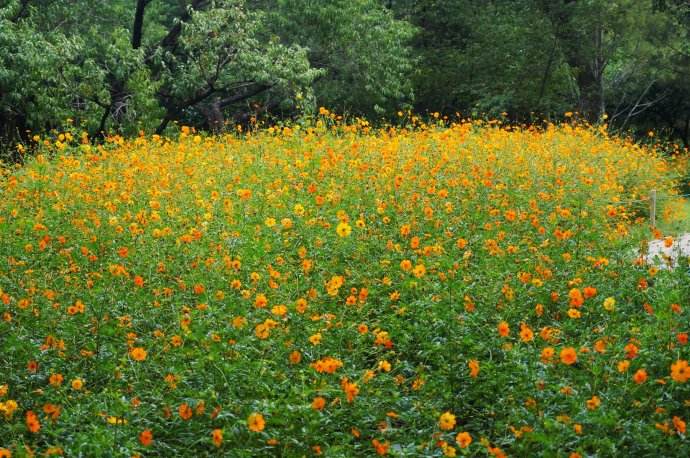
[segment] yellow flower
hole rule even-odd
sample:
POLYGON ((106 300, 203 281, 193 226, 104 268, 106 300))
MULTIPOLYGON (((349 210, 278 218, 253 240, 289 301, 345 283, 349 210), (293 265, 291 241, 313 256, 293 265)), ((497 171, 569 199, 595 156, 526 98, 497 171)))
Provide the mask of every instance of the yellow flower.
POLYGON ((321 342, 322 336, 320 333, 316 333, 316 334, 310 336, 308 340, 309 340, 312 345, 319 345, 321 342))
POLYGON ((578 310, 574 308, 570 308, 567 313, 570 318, 576 319, 581 317, 581 312, 578 310))
POLYGON ((439 427, 443 430, 447 431, 451 430, 455 427, 456 423, 456 417, 451 412, 447 411, 440 416, 439 421, 439 427))
POLYGON ((351 226, 344 222, 340 222, 342 223, 339 223, 336 229, 338 236, 343 237, 347 237, 351 234, 352 230, 351 226))
POLYGON ((424 265, 422 264, 418 264, 420 265, 415 266, 413 270, 413 274, 416 278, 420 278, 424 277, 426 273, 426 269, 424 265))
POLYGON ((603 306, 606 311, 613 312, 615 309, 616 302, 615 298, 611 297, 609 297, 604 300, 603 305, 603 306))

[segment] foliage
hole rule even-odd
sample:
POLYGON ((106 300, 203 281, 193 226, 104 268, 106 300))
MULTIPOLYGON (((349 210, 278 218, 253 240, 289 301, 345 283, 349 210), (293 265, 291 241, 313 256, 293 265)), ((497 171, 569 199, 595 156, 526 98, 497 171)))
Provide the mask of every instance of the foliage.
POLYGON ((690 288, 685 270, 662 271, 639 264, 631 252, 646 222, 632 211, 633 202, 653 187, 671 197, 676 167, 654 151, 577 125, 550 126, 543 131, 503 127, 497 122, 460 122, 447 126, 439 119, 422 126, 416 117, 405 128, 373 130, 365 120, 345 126, 325 109, 315 125, 273 127, 240 135, 204 136, 185 126, 174 141, 157 136, 107 137, 105 145, 93 146, 77 131, 39 138, 43 152, 22 166, 2 169, 0 215, 0 447, 17 457, 35 453, 98 456, 166 455, 295 456, 323 453, 329 456, 452 456, 456 455, 577 456, 685 456, 689 372, 683 366, 689 357, 687 319, 690 288))
POLYGON ((634 132, 640 136, 653 129, 687 146, 690 142, 690 81, 690 6, 685 0, 353 0, 318 1, 314 0, 149 0, 96 2, 49 0, 7 0, 0 9, 0 148, 14 147, 17 141, 29 139, 27 131, 40 132, 65 126, 65 119, 73 119, 99 142, 107 132, 134 136, 141 130, 162 132, 172 120, 219 133, 236 121, 248 125, 253 118, 293 119, 313 112, 317 106, 328 106, 355 116, 389 120, 411 107, 419 112, 502 116, 516 123, 563 119, 564 113, 573 112, 592 123, 606 123, 613 132, 634 132))
POLYGON ((593 123, 606 121, 611 128, 622 132, 634 127, 644 133, 651 128, 666 129, 667 133, 689 144, 690 112, 683 101, 690 92, 687 75, 690 68, 688 4, 682 1, 594 0, 497 0, 489 2, 470 0, 397 0, 389 2, 396 13, 421 28, 412 46, 422 63, 415 77, 416 110, 435 112, 497 115, 504 112, 513 120, 533 122, 542 119, 562 118, 564 112, 578 111, 582 117, 593 123))
POLYGON ((270 22, 276 34, 288 43, 301 44, 309 48, 309 59, 313 67, 325 70, 324 74, 315 81, 316 103, 349 113, 379 116, 383 113, 392 113, 413 99, 411 79, 412 65, 409 42, 415 31, 408 22, 393 19, 391 12, 383 8, 379 0, 338 0, 326 2, 310 0, 281 0, 277 2, 258 2, 270 15, 270 22))

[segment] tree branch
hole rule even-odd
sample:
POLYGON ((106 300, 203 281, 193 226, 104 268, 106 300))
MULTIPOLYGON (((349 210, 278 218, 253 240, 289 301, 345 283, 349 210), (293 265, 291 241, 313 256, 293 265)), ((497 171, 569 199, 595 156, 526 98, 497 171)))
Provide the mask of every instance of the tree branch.
POLYGON ((146 7, 147 7, 151 0, 137 0, 132 35, 132 48, 136 49, 140 48, 142 40, 143 34, 143 21, 146 7))
POLYGON ((266 84, 257 84, 254 88, 222 99, 217 102, 220 108, 224 108, 232 104, 249 98, 259 94, 271 88, 273 86, 266 84))
POLYGON ((173 26, 159 43, 147 53, 147 60, 151 58, 153 54, 153 50, 156 48, 166 49, 170 51, 175 49, 182 31, 182 27, 183 23, 191 18, 191 12, 194 10, 198 10, 203 8, 209 4, 209 0, 193 0, 191 4, 187 7, 185 11, 177 20, 173 26))

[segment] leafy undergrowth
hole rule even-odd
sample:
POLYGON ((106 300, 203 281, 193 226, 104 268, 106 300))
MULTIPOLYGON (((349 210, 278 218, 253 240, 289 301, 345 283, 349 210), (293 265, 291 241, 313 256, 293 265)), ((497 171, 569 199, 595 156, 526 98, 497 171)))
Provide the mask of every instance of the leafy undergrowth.
POLYGON ((378 453, 396 456, 600 456, 687 455, 686 425, 690 395, 687 341, 690 283, 682 270, 658 272, 634 262, 628 253, 643 237, 644 220, 621 202, 645 197, 652 188, 671 196, 674 168, 653 152, 589 129, 566 125, 537 132, 471 123, 417 130, 372 131, 363 125, 269 129, 243 136, 202 137, 184 128, 176 141, 155 137, 112 139, 108 147, 72 146, 65 140, 19 168, 7 168, 0 183, 0 443, 0 455, 63 454, 71 456, 309 456, 370 456, 378 453))

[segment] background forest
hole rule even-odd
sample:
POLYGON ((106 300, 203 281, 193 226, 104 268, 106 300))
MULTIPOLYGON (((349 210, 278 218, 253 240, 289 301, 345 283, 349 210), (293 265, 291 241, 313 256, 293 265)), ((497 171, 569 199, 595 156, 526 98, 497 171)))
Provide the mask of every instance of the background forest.
POLYGON ((571 110, 592 123, 606 120, 612 130, 642 132, 654 129, 687 146, 690 140, 690 5, 684 0, 181 0, 1 0, 0 5, 0 139, 8 147, 33 135, 73 122, 97 140, 105 131, 133 135, 141 130, 163 132, 172 120, 215 131, 257 117, 292 118, 313 112, 320 106, 373 120, 394 119, 409 109, 424 114, 503 117, 512 122, 537 122, 543 119, 556 120, 571 110))

